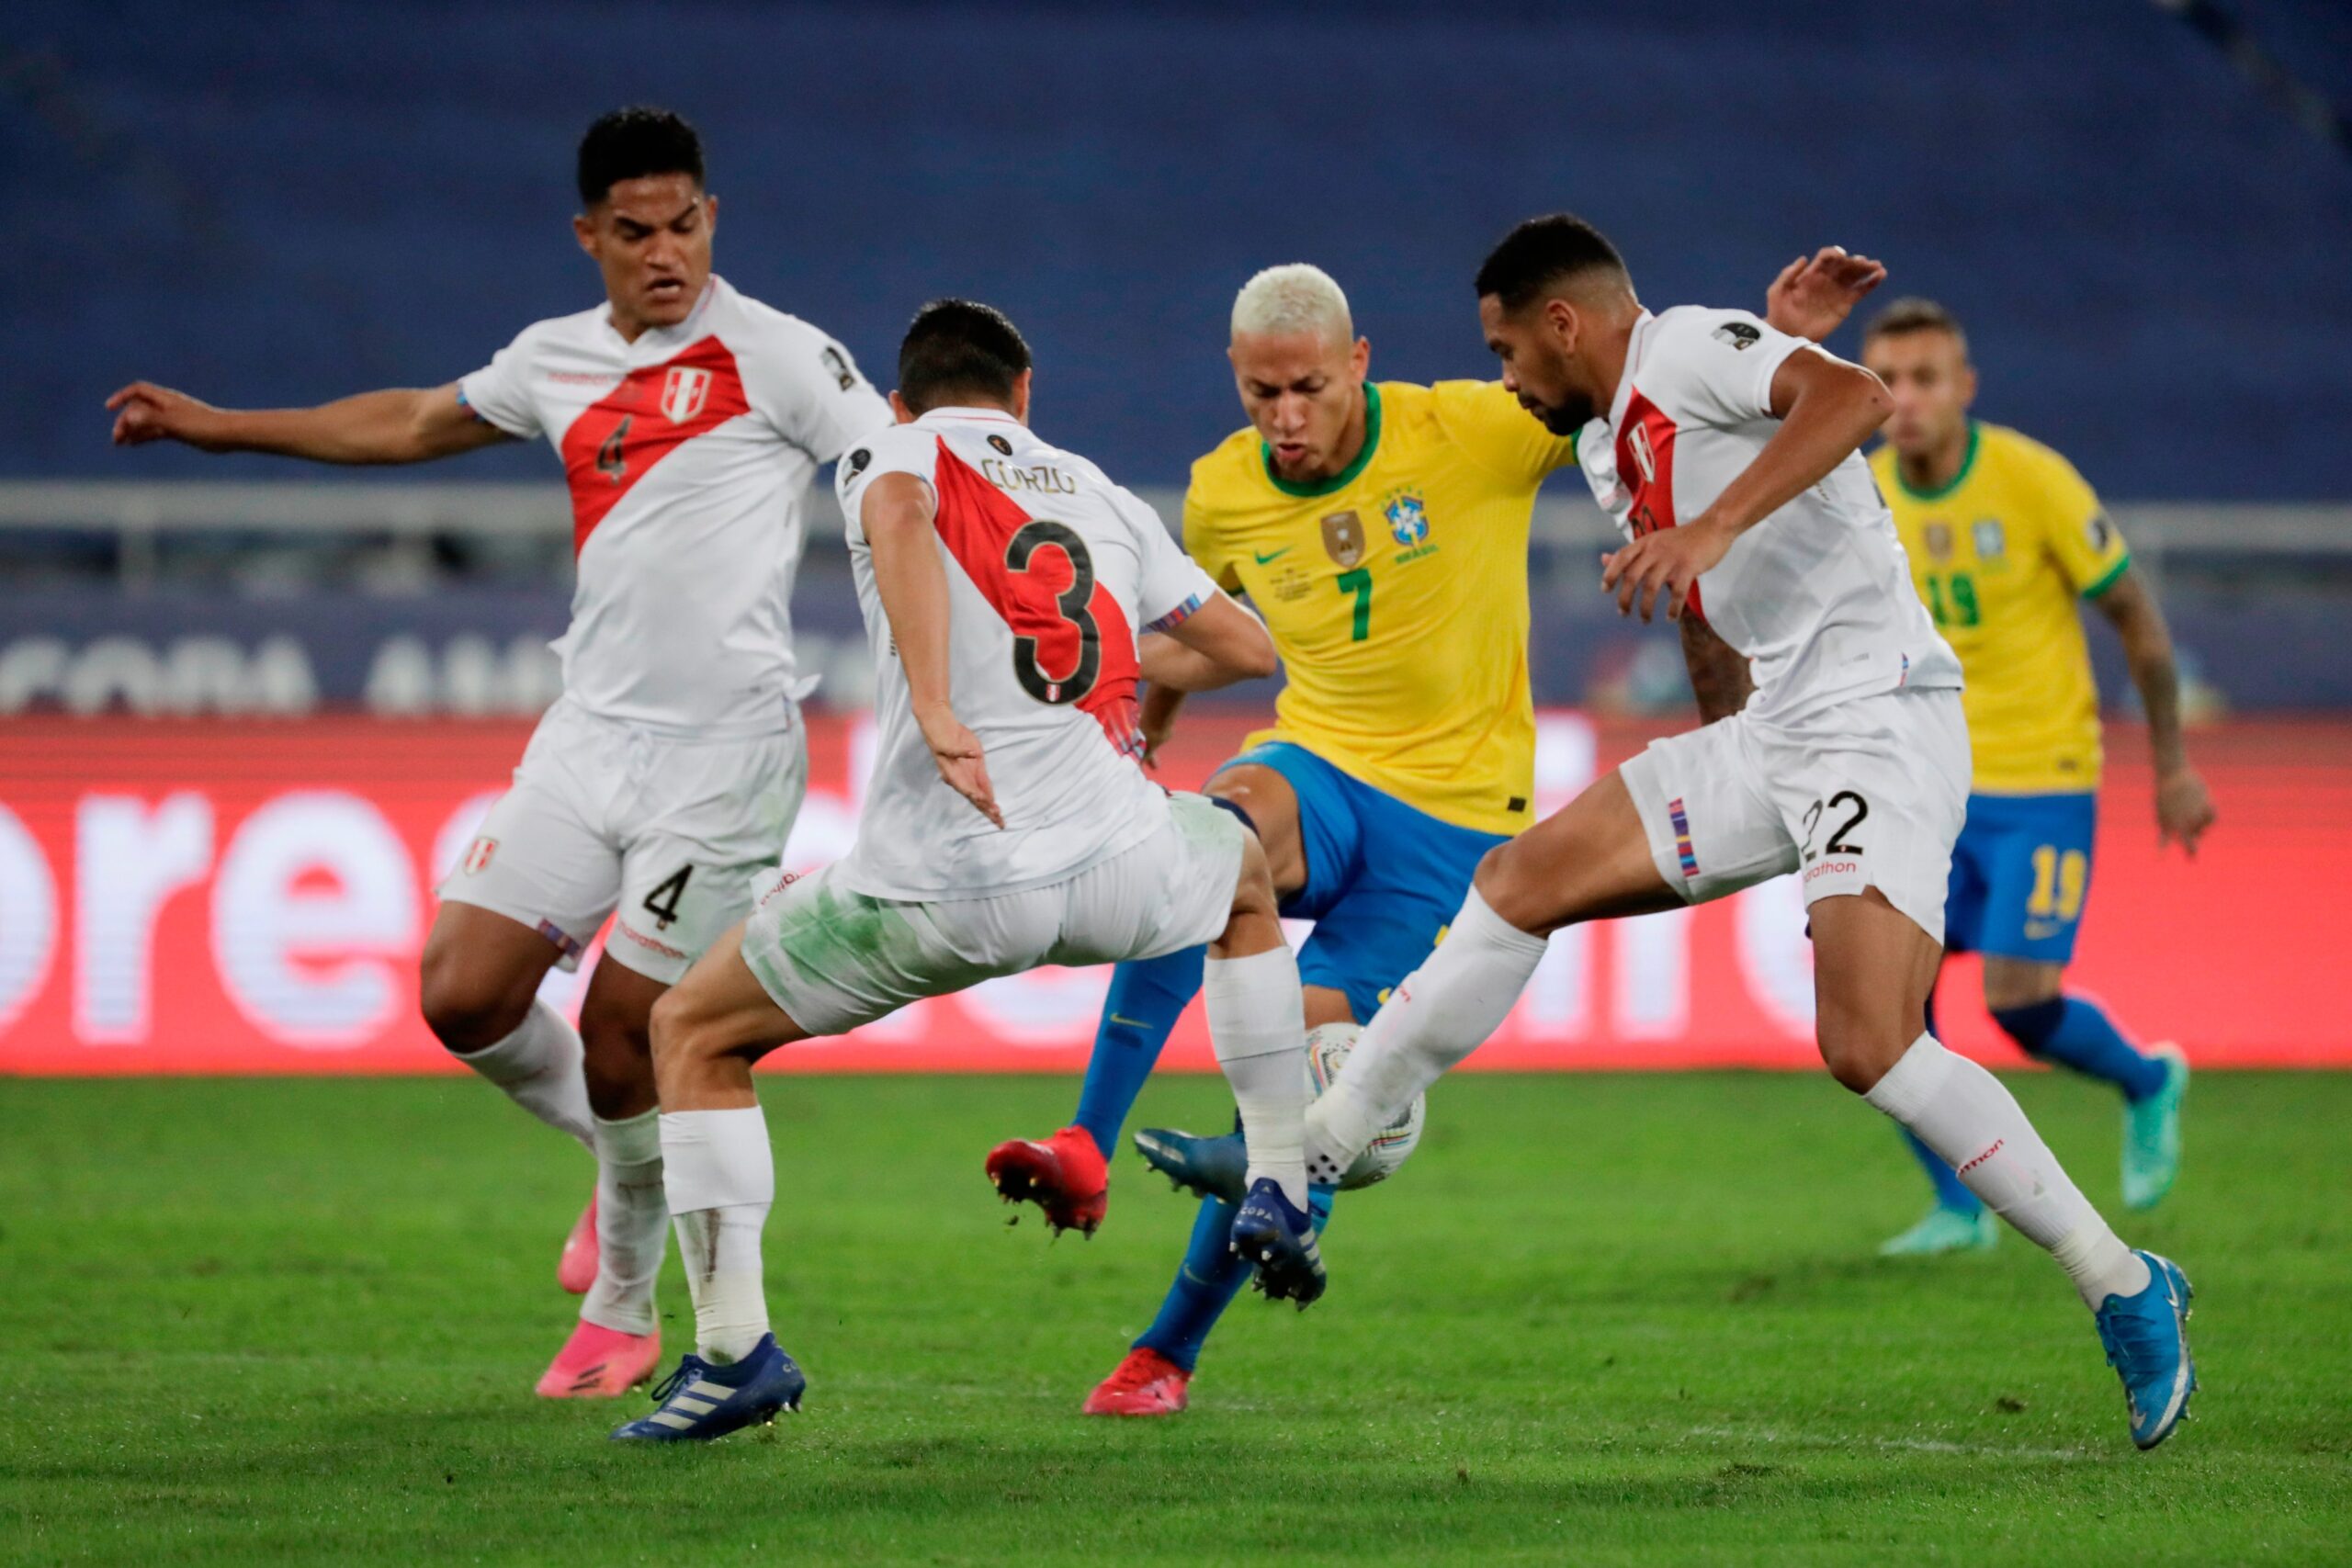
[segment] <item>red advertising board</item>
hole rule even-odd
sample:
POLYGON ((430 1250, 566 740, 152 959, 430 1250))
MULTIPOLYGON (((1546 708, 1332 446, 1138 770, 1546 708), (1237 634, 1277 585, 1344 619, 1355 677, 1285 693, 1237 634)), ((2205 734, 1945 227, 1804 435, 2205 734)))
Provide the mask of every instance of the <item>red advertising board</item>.
MULTIPOLYGON (((515 724, 334 719, 274 722, 15 720, 0 727, 0 1072, 22 1074, 416 1072, 451 1069, 414 1012, 414 962, 434 908, 433 881, 464 847, 528 736, 515 724)), ((2221 806, 2222 823, 2194 862, 2155 846, 2146 768, 2133 733, 2118 734, 2075 978, 2138 1030, 2178 1038, 2201 1066, 2352 1066, 2352 1014, 2321 987, 2349 923, 2334 908, 2334 891, 2352 880, 2352 727, 2319 722, 2235 726, 2199 734, 2196 749, 2221 806)), ((1795 887, 1786 880, 1708 908, 1563 934, 1506 1027, 1470 1064, 1498 1069, 1810 1066, 1810 956, 1795 887)), ((775 1054, 777 1070, 1071 1070, 1082 1066, 1107 976, 1101 970, 1046 970, 924 1003, 856 1034, 775 1054)), ((812 789, 785 861, 801 870, 837 857, 854 837, 861 720, 811 720, 812 789)), ((1538 791, 1548 809, 1656 731, 1555 712, 1543 718, 1538 791)), ((1170 750, 1162 777, 1196 785, 1249 726, 1239 718, 1201 714, 1170 750)), ((1953 961, 1942 1014, 1953 1044, 1991 1061, 2015 1062, 1973 1003, 1973 971, 1953 961)), ((1195 1007, 1178 1029, 1166 1065, 1198 1071, 1213 1065, 1195 1007)), ((575 1007, 582 978, 553 975, 548 995, 575 1007)))

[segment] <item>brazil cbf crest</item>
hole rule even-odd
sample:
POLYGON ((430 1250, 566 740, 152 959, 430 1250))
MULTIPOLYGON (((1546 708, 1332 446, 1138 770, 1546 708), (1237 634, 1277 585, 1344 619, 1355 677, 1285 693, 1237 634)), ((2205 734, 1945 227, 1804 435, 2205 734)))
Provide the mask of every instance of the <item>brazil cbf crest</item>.
POLYGON ((701 412, 707 403, 713 379, 712 371, 702 367, 673 366, 667 372, 660 404, 662 413, 673 423, 684 424, 701 412))
POLYGON ((1428 537, 1430 527, 1423 500, 1416 493, 1406 491, 1390 500, 1384 512, 1396 543, 1400 547, 1409 548, 1422 544, 1428 537))

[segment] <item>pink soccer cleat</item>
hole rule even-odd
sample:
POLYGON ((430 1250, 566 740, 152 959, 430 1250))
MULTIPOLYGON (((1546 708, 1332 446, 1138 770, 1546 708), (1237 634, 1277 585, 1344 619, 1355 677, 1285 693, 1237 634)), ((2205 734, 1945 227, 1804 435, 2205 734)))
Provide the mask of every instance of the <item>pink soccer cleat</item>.
POLYGON ((1193 1374, 1156 1350, 1136 1347, 1090 1395, 1081 1408, 1088 1416, 1162 1416, 1183 1412, 1188 1403, 1188 1385, 1193 1374))
POLYGON ((1063 1128, 1047 1140, 1011 1140, 995 1147, 985 1160, 986 1173, 1006 1202, 1035 1201, 1042 1208, 1049 1229, 1055 1234, 1073 1228, 1091 1238, 1107 1213, 1107 1169, 1104 1158, 1089 1132, 1076 1125, 1063 1128))
POLYGON ((570 1294, 585 1294, 594 1283, 600 1262, 600 1249, 597 1230, 597 1202, 594 1193, 568 1235, 560 1257, 557 1276, 560 1288, 570 1294))
POLYGON ((637 1337, 584 1321, 578 1324, 537 1385, 536 1393, 546 1398, 616 1398, 650 1380, 662 1359, 659 1333, 637 1337))

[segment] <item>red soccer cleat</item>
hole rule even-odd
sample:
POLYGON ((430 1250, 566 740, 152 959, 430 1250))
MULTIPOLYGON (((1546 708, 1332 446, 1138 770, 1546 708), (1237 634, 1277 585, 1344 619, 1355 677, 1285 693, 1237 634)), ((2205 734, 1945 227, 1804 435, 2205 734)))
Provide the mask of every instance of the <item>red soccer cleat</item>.
POLYGON ((557 1277, 560 1288, 567 1292, 577 1295, 586 1293, 594 1282, 600 1263, 600 1249, 597 1232, 597 1203, 593 1192, 590 1202, 579 1217, 568 1236, 560 1256, 557 1277))
POLYGON ((662 1359, 659 1333, 637 1337, 583 1321, 580 1322, 536 1386, 536 1393, 546 1398, 616 1398, 650 1380, 662 1359))
POLYGON ((1192 1373, 1152 1348, 1133 1348, 1115 1370, 1091 1393, 1082 1408, 1085 1415, 1144 1416, 1168 1416, 1182 1412, 1188 1404, 1187 1391, 1192 1373))
POLYGON ((1043 1211, 1047 1224, 1056 1232, 1075 1228, 1090 1237, 1103 1221, 1107 1211, 1107 1168, 1104 1158, 1089 1132, 1076 1125, 1063 1128, 1047 1140, 1012 1140, 997 1146, 987 1158, 985 1171, 1007 1202, 1035 1201, 1043 1211))

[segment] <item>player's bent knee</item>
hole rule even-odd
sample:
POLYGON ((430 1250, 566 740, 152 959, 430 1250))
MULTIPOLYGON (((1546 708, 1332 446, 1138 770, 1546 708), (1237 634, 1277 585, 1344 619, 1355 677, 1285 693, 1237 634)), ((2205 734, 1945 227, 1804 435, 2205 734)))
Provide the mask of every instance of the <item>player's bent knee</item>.
POLYGON ((1478 894, 1500 919, 1525 931, 1547 931, 1554 922, 1559 890, 1546 884, 1518 839, 1490 848, 1481 858, 1473 881, 1478 894))
POLYGON ((447 1050, 463 1055, 483 1050, 504 1039, 524 1022, 537 992, 537 976, 520 977, 497 975, 452 947, 428 948, 420 963, 419 1009, 429 1029, 447 1050))
POLYGON ((1856 1094, 1867 1094, 1900 1058, 1910 1043, 1883 1029, 1824 1014, 1816 1021, 1816 1043, 1825 1065, 1836 1081, 1856 1094))

